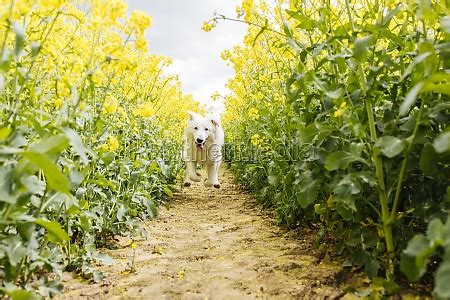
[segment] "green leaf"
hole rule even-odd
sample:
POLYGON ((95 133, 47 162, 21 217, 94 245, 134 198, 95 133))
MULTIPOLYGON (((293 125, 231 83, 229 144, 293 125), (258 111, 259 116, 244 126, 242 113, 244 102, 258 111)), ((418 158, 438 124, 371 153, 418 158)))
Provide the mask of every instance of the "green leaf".
POLYGON ((365 37, 356 39, 353 46, 353 55, 355 59, 363 63, 366 59, 368 49, 371 44, 373 39, 373 35, 370 35, 365 37))
POLYGON ((170 186, 164 185, 163 190, 166 195, 171 198, 173 197, 173 193, 171 189, 168 187, 170 186))
POLYGON ((420 19, 425 20, 431 21, 435 21, 437 15, 432 6, 431 0, 419 0, 418 3, 418 9, 417 14, 420 19))
MULTIPOLYGON (((446 248, 447 248, 448 251, 446 252, 448 255, 450 260, 450 217, 448 217, 445 224, 443 235, 445 237, 443 241, 442 242, 442 246, 446 248)), ((450 195, 450 186, 447 186, 447 195, 443 197, 447 197, 447 201, 449 201, 450 195)))
POLYGON ((349 174, 348 174, 337 184, 334 190, 335 193, 340 195, 359 194, 361 190, 361 186, 359 182, 356 178, 349 174))
POLYGON ((450 16, 444 16, 441 20, 441 29, 448 34, 450 34, 450 16))
POLYGON ((413 105, 414 105, 421 90, 424 85, 423 81, 415 85, 407 94, 404 101, 403 102, 400 106, 399 113, 400 116, 403 116, 407 114, 413 105))
POLYGON ((311 177, 307 177, 303 179, 298 187, 297 192, 297 199, 301 207, 304 208, 313 203, 317 198, 318 193, 317 180, 315 180, 311 177))
POLYGON ((419 162, 420 168, 424 173, 424 174, 429 176, 433 176, 437 174, 438 156, 433 147, 431 144, 425 144, 423 148, 421 153, 419 162))
POLYGON ((58 154, 65 150, 69 146, 67 137, 62 134, 58 134, 60 135, 54 135, 44 139, 34 144, 29 147, 29 151, 37 153, 46 154, 58 154))
POLYGON ((42 46, 40 42, 34 41, 30 43, 31 54, 33 58, 34 57, 39 54, 40 50, 41 50, 41 46, 42 46))
POLYGON ((23 152, 23 150, 19 148, 13 147, 0 146, 0 154, 4 155, 8 155, 17 154, 23 152))
POLYGON ((379 138, 375 144, 375 146, 379 147, 384 155, 390 158, 394 157, 401 153, 403 150, 405 146, 404 142, 400 139, 395 137, 389 136, 384 136, 379 138))
MULTIPOLYGON (((450 259, 444 259, 437 270, 435 278, 435 284, 434 291, 439 298, 443 299, 450 299, 450 284, 449 286, 450 280, 450 259)), ((449 251, 448 248, 447 251, 449 251)))
POLYGON ((17 200, 18 196, 13 194, 12 191, 12 172, 13 172, 11 168, 3 167, 1 168, 0 169, 0 203, 5 202, 10 204, 14 204, 17 200))
POLYGON ((145 197, 144 201, 143 202, 147 209, 146 209, 148 214, 151 218, 155 218, 158 214, 158 210, 154 200, 153 202, 149 195, 149 197, 145 197))
POLYGON ((116 216, 118 221, 122 221, 124 220, 124 216, 125 216, 127 212, 127 208, 123 205, 120 205, 117 211, 117 216, 116 216))
POLYGON ((357 211, 357 209, 355 203, 355 198, 350 195, 336 195, 334 198, 336 209, 339 214, 343 218, 348 221, 352 220, 353 216, 353 213, 357 211))
POLYGON ((403 80, 410 75, 416 65, 422 62, 431 55, 431 52, 426 52, 416 56, 412 62, 407 67, 402 75, 402 80, 403 80))
POLYGON ((17 225, 18 230, 22 238, 28 241, 30 240, 34 232, 34 230, 36 225, 33 223, 22 223, 17 225))
POLYGON ((422 88, 421 92, 431 92, 441 94, 450 95, 450 83, 435 84, 428 81, 427 81, 423 88, 422 88))
POLYGON ((423 235, 420 234, 413 237, 409 242, 407 248, 403 251, 401 255, 400 266, 400 270, 407 276, 410 281, 416 281, 422 277, 426 270, 427 258, 434 253, 434 247, 431 247, 429 239, 423 235))
MULTIPOLYGON (((287 41, 288 45, 292 47, 295 52, 299 53, 303 50, 302 49, 296 40, 291 38, 288 38, 287 41)), ((290 86, 292 85, 287 85, 290 86)))
POLYGON ((46 219, 36 219, 35 222, 36 224, 40 225, 46 229, 51 236, 55 238, 51 241, 53 242, 57 242, 59 243, 64 242, 69 240, 69 237, 67 233, 61 226, 58 222, 45 220, 46 219))
POLYGON ((397 4, 396 8, 393 9, 389 11, 388 12, 387 14, 383 16, 382 20, 380 20, 381 25, 384 27, 388 27, 389 24, 393 17, 398 14, 399 10, 400 12, 401 10, 402 5, 401 4, 397 4))
POLYGON ((284 22, 283 23, 283 30, 285 34, 288 38, 293 39, 293 34, 291 29, 288 23, 284 22))
POLYGON ((18 56, 22 50, 24 46, 25 42, 25 30, 22 24, 15 22, 13 25, 14 32, 16 36, 15 46, 14 51, 16 56, 18 56))
POLYGON ((6 82, 6 80, 4 74, 0 73, 0 96, 3 96, 5 92, 6 82))
POLYGON ((38 195, 42 196, 44 192, 46 187, 45 182, 41 181, 37 176, 33 175, 29 176, 24 176, 21 178, 21 182, 27 190, 29 193, 38 195))
POLYGON ((428 239, 432 242, 434 246, 437 246, 441 244, 444 237, 443 236, 445 228, 445 227, 441 220, 436 218, 428 223, 426 235, 428 239))
POLYGON ((275 173, 268 175, 268 183, 272 186, 277 186, 279 181, 278 175, 275 174, 275 173))
POLYGON ((157 160, 156 158, 156 161, 160 169, 162 174, 166 177, 169 177, 169 167, 165 162, 164 160, 158 158, 157 160))
POLYGON ((450 151, 450 131, 448 131, 440 134, 436 137, 433 143, 434 150, 438 153, 442 153, 450 151))
POLYGON ((36 165, 41 169, 42 169, 47 180, 47 183, 49 187, 55 190, 63 193, 70 194, 70 184, 67 178, 62 172, 48 156, 44 154, 31 152, 23 152, 22 155, 27 158, 31 162, 36 165))
POLYGON ((11 132, 12 131, 10 127, 4 127, 0 129, 0 142, 2 142, 6 139, 7 139, 11 132))
POLYGON ((318 130, 314 124, 313 124, 306 127, 301 127, 297 129, 297 138, 299 141, 300 145, 304 144, 308 144, 312 142, 315 137, 317 136, 318 132, 318 130))
POLYGON ((7 292, 7 295, 11 297, 12 300, 36 300, 40 298, 35 294, 33 292, 22 289, 16 289, 16 290, 9 292, 7 292))
POLYGON ((8 238, 4 239, 3 240, 4 245, 1 246, 7 255, 9 259, 9 263, 14 267, 25 257, 28 252, 27 248, 23 246, 23 241, 19 235, 15 235, 13 236, 9 236, 8 238))
POLYGON ((373 279, 374 278, 378 275, 379 267, 380 267, 379 262, 371 258, 369 258, 366 262, 364 266, 365 266, 365 272, 369 278, 373 279))
POLYGON ((325 168, 330 171, 338 169, 346 169, 350 163, 357 161, 363 161, 363 160, 359 155, 355 155, 355 153, 348 152, 344 151, 337 151, 327 156, 325 163, 325 168))
POLYGON ((386 29, 380 32, 382 36, 388 39, 393 43, 399 46, 403 46, 404 44, 404 40, 400 37, 392 32, 386 29))
POLYGON ((360 266, 364 265, 367 261, 371 259, 370 254, 369 252, 360 248, 361 249, 356 249, 352 252, 351 257, 353 263, 360 266))
POLYGON ((300 22, 299 23, 299 24, 295 27, 307 30, 313 29, 313 28, 317 27, 317 22, 314 20, 308 17, 300 12, 290 11, 292 10, 286 10, 286 11, 288 14, 290 16, 300 22))
POLYGON ((90 149, 85 146, 80 136, 77 132, 70 128, 66 128, 65 127, 64 132, 69 140, 69 143, 72 147, 75 152, 79 155, 83 162, 83 163, 88 164, 89 160, 88 154, 92 156, 95 160, 97 158, 96 154, 90 149))
POLYGON ((339 99, 341 97, 342 93, 342 88, 339 88, 333 91, 324 93, 327 94, 325 95, 333 99, 339 99))

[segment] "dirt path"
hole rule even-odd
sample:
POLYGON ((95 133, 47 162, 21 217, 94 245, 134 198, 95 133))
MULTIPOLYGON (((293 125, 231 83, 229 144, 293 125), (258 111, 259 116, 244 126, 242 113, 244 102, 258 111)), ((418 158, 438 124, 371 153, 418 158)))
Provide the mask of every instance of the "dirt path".
POLYGON ((90 285, 73 279, 67 282, 62 299, 205 299, 253 299, 257 298, 272 299, 332 299, 341 297, 341 289, 336 287, 336 276, 340 269, 338 264, 320 262, 313 254, 310 238, 302 238, 275 225, 274 220, 259 208, 253 199, 234 184, 232 174, 224 168, 221 168, 222 189, 218 190, 205 189, 201 184, 194 184, 175 195, 169 210, 161 207, 159 219, 148 223, 148 239, 137 243, 135 266, 136 272, 129 274, 125 271, 134 251, 129 246, 107 252, 114 260, 114 265, 101 268, 105 275, 105 280, 100 284, 90 285))

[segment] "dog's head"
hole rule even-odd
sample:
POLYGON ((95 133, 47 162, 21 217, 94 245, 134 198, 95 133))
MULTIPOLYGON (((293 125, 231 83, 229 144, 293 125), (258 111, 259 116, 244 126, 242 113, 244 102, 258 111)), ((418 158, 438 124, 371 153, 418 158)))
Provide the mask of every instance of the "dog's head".
POLYGON ((207 140, 213 140, 216 132, 217 127, 220 127, 219 122, 217 118, 213 117, 206 117, 190 111, 188 111, 190 118, 188 122, 187 129, 188 133, 192 136, 194 142, 198 150, 204 150, 204 147, 207 140))

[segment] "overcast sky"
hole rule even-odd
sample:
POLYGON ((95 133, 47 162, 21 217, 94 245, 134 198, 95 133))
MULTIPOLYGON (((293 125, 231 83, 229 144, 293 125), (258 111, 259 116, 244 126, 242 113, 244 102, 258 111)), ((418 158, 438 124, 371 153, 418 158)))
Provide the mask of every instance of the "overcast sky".
POLYGON ((223 50, 228 49, 241 42, 246 29, 245 24, 230 22, 220 22, 218 26, 208 33, 201 30, 203 22, 213 17, 214 11, 232 17, 236 16, 235 8, 242 1, 238 0, 128 0, 129 10, 137 9, 145 11, 152 17, 152 26, 147 32, 150 50, 153 53, 162 54, 173 58, 173 65, 169 68, 170 73, 179 74, 183 87, 184 92, 193 94, 194 98, 201 102, 207 102, 214 91, 226 92, 225 86, 228 77, 233 76, 233 70, 220 58, 220 54, 223 50))

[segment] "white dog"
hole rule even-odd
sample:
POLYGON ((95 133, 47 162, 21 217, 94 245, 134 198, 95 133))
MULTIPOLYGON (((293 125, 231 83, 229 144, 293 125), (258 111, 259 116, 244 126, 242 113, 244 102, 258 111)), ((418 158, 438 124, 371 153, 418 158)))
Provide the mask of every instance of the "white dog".
POLYGON ((185 132, 184 139, 183 157, 186 163, 186 171, 185 186, 190 186, 192 181, 197 182, 201 182, 201 177, 197 170, 197 164, 201 164, 206 165, 208 178, 204 182, 205 186, 210 187, 220 188, 218 176, 218 171, 222 158, 222 147, 224 143, 224 132, 220 124, 219 118, 215 116, 203 116, 193 112, 187 111, 191 118, 188 122, 185 132))

